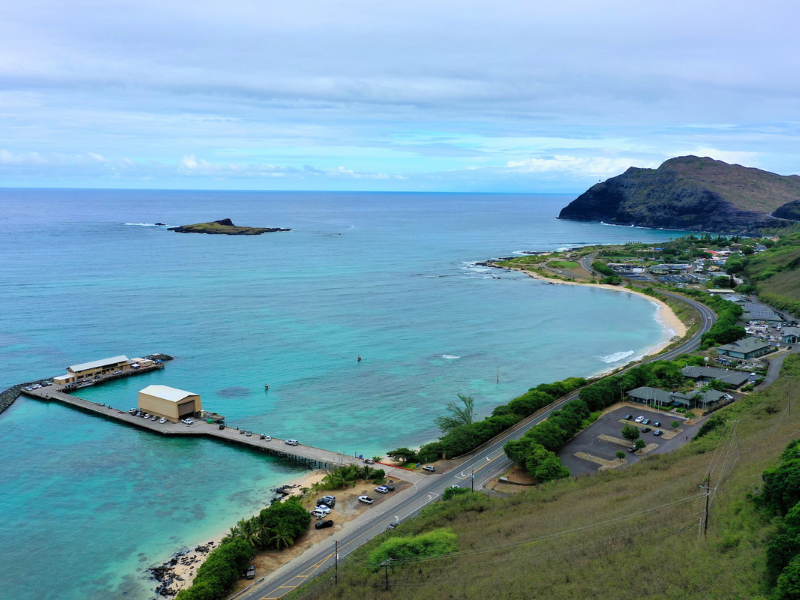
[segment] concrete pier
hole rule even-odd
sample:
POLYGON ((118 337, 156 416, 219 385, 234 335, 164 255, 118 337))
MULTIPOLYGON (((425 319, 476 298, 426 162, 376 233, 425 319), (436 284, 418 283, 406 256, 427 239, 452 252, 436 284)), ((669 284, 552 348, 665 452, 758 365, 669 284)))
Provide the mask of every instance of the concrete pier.
POLYGON ((274 438, 270 441, 260 439, 260 433, 269 433, 253 431, 251 437, 229 426, 219 430, 219 425, 196 419, 192 425, 168 422, 164 424, 132 415, 126 411, 96 403, 65 393, 54 384, 34 390, 20 392, 26 396, 45 401, 55 401, 89 413, 98 416, 165 436, 200 437, 204 436, 228 443, 236 444, 306 464, 314 468, 329 468, 346 464, 355 464, 362 465, 363 461, 351 456, 300 444, 295 446, 285 445, 285 440, 274 438))

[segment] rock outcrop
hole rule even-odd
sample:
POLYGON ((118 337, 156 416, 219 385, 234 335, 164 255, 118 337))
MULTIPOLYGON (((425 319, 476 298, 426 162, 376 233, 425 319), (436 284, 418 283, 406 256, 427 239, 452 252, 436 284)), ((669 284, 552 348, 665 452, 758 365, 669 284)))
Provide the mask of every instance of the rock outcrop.
POLYGON ((260 235, 266 233, 291 231, 290 229, 278 228, 263 228, 236 226, 229 217, 221 220, 169 228, 169 230, 181 233, 197 233, 212 234, 235 235, 260 235))
POLYGON ((600 221, 612 224, 724 233, 756 234, 765 227, 783 227, 788 223, 772 217, 771 213, 782 206, 800 199, 800 176, 783 176, 757 169, 733 165, 707 158, 687 156, 668 160, 657 169, 630 168, 623 174, 593 186, 561 211, 559 218, 586 221, 600 221))
POLYGON ((789 202, 783 205, 773 212, 773 216, 777 218, 786 219, 797 221, 800 221, 800 199, 795 201, 789 202))

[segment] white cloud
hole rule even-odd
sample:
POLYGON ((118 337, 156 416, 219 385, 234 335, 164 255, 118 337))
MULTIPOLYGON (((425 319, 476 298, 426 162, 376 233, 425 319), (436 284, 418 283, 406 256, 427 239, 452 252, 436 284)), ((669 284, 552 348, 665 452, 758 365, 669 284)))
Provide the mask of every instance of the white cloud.
POLYGON ((648 167, 657 167, 659 163, 638 160, 633 158, 581 157, 560 155, 546 158, 533 158, 508 161, 505 167, 510 170, 528 173, 543 173, 558 172, 572 174, 583 177, 606 177, 616 175, 621 173, 631 166, 648 167))
POLYGON ((46 163, 46 160, 37 152, 14 153, 0 148, 0 165, 40 165, 46 163))
POLYGON ((96 161, 101 163, 105 163, 110 162, 110 161, 101 155, 93 152, 88 152, 87 155, 92 159, 96 161))

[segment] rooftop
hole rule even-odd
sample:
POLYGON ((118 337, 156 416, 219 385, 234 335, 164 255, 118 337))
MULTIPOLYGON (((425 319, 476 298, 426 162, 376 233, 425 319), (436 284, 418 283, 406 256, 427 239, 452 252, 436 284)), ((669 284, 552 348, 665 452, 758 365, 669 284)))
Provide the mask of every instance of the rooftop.
POLYGON ((139 391, 142 393, 173 402, 178 402, 190 396, 194 396, 199 395, 194 393, 162 385, 151 385, 139 391))
POLYGON ((752 337, 748 337, 741 340, 728 344, 722 345, 718 347, 721 350, 747 353, 770 347, 769 344, 752 337))
POLYGON ((130 359, 123 355, 118 356, 75 365, 68 367, 68 369, 74 372, 97 368, 126 362, 130 359))
POLYGON ((705 377, 713 378, 737 387, 749 379, 749 374, 741 371, 729 370, 709 367, 693 366, 687 366, 682 369, 682 374, 687 377, 695 379, 705 377))

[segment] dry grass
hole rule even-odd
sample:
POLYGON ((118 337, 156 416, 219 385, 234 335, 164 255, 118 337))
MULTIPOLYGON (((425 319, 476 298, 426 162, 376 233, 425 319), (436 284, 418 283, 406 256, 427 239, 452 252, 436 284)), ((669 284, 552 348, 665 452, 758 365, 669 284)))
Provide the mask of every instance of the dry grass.
MULTIPOLYGON (((391 591, 382 591, 382 578, 363 569, 365 553, 384 538, 380 536, 352 555, 340 573, 339 587, 335 588, 322 577, 292 597, 325 598, 401 598, 405 599, 512 598, 579 599, 590 598, 766 598, 762 542, 771 525, 745 497, 760 485, 762 470, 777 463, 781 450, 799 433, 800 405, 787 414, 787 399, 798 399, 800 376, 793 381, 783 378, 767 391, 749 396, 717 413, 736 423, 736 438, 732 434, 734 423, 671 454, 651 456, 630 467, 552 483, 506 499, 472 494, 436 504, 388 535, 410 535, 445 526, 458 535, 459 553, 451 558, 399 565, 390 571, 391 591), (716 486, 707 538, 698 537, 704 501, 699 487, 704 481, 713 457, 712 486, 716 486)), ((783 371, 800 375, 800 356, 788 358, 783 371)))

